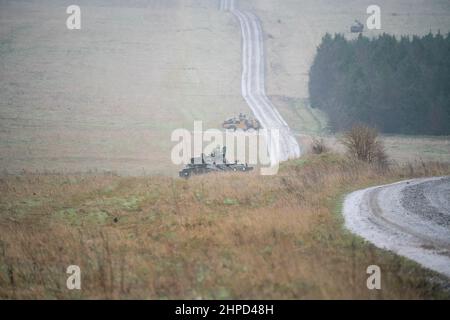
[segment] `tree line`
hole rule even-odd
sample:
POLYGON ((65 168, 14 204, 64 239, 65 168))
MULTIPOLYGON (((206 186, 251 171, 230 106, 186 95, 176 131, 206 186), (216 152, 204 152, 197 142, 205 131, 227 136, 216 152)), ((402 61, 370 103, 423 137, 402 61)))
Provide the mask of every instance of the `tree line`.
POLYGON ((416 36, 410 37, 404 36, 398 39, 394 35, 384 34, 376 38, 370 38, 360 35, 357 39, 347 40, 342 34, 326 34, 318 48, 310 73, 309 90, 311 106, 325 111, 329 116, 331 128, 337 131, 345 130, 356 123, 363 123, 372 126, 385 133, 450 135, 450 34, 444 36, 439 33, 434 35, 430 33, 422 37, 416 36))

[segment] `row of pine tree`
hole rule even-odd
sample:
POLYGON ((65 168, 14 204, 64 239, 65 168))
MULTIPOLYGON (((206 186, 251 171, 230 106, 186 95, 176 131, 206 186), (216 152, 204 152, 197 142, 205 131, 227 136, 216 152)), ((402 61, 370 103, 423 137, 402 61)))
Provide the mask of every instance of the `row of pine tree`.
POLYGON ((450 135, 450 34, 444 36, 439 33, 435 35, 431 34, 424 36, 402 37, 398 39, 393 35, 384 34, 376 38, 368 38, 360 35, 356 40, 348 40, 341 34, 334 35, 326 34, 318 48, 310 73, 309 89, 311 106, 325 111, 329 116, 332 129, 339 131, 348 129, 354 123, 365 123, 385 133, 450 135))

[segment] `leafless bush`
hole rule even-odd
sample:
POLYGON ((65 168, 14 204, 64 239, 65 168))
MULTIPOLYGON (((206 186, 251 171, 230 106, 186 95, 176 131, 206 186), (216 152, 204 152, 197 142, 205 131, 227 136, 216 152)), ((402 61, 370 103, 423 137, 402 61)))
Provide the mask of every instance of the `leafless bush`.
POLYGON ((350 157, 356 159, 366 162, 385 166, 387 163, 387 157, 384 146, 381 141, 378 140, 378 133, 376 129, 363 125, 355 125, 347 132, 346 132, 341 140, 343 145, 345 146, 350 157))

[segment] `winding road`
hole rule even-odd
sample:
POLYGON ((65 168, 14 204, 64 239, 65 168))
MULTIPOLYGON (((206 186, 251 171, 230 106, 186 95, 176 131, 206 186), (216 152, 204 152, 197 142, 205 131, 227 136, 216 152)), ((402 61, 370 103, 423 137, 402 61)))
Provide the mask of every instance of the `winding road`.
POLYGON ((430 269, 450 277, 450 177, 438 177, 409 180, 387 185, 374 187, 354 192, 348 195, 344 202, 343 212, 345 219, 345 225, 348 229, 376 245, 377 247, 384 248, 411 259, 430 269))
POLYGON ((265 68, 264 43, 262 27, 260 22, 257 16, 250 12, 242 11, 238 9, 234 0, 220 0, 219 9, 223 11, 229 11, 237 18, 240 24, 242 36, 242 72, 241 89, 242 95, 252 111, 265 130, 278 130, 279 134, 279 140, 266 133, 266 138, 268 142, 268 147, 272 165, 276 164, 283 161, 300 156, 300 148, 298 143, 287 124, 278 111, 267 96, 265 89, 265 68))

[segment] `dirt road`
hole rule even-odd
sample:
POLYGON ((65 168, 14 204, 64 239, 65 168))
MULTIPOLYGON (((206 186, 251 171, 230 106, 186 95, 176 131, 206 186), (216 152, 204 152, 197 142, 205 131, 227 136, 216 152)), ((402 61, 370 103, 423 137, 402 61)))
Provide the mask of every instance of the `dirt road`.
POLYGON ((346 228, 361 236, 379 247, 384 248, 416 261, 426 267, 450 277, 450 177, 438 177, 409 180, 383 186, 379 186, 357 191, 352 193, 346 197, 343 210, 346 228))
POLYGON ((279 133, 279 139, 271 139, 267 137, 269 148, 269 152, 272 164, 292 158, 300 156, 300 148, 296 140, 289 127, 278 111, 266 95, 265 86, 265 62, 263 33, 261 24, 257 16, 250 12, 240 11, 237 6, 234 0, 221 0, 219 6, 220 10, 229 11, 237 18, 240 24, 242 35, 242 74, 241 87, 242 95, 255 116, 266 130, 278 129, 279 133))

